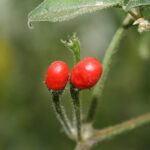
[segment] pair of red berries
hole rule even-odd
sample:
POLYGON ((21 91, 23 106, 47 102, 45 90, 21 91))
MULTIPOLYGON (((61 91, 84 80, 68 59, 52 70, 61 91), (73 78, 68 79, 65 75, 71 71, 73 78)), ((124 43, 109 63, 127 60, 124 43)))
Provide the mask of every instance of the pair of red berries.
MULTIPOLYGON (((89 57, 82 60, 72 69, 71 73, 70 80, 72 84, 75 87, 79 89, 86 89, 90 88, 95 85, 100 78, 102 73, 102 66, 100 62, 96 59, 91 57, 89 57)), ((45 81, 48 88, 57 91, 61 90, 66 86, 69 76, 69 69, 66 63, 65 63, 61 61, 54 61, 49 67, 47 71, 45 81)))

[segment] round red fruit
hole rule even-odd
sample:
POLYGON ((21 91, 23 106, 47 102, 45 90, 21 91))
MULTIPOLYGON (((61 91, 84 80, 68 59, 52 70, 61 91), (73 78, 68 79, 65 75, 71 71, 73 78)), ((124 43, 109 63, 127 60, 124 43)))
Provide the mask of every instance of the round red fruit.
POLYGON ((96 59, 91 57, 87 57, 89 58, 86 58, 82 60, 72 69, 71 74, 70 80, 71 82, 76 88, 81 89, 86 89, 90 88, 96 84, 100 78, 102 73, 102 66, 100 62, 96 59))
POLYGON ((56 61, 52 63, 49 67, 46 74, 45 82, 48 88, 56 91, 63 89, 66 85, 68 80, 69 74, 69 69, 66 63, 65 63, 61 61, 56 61))

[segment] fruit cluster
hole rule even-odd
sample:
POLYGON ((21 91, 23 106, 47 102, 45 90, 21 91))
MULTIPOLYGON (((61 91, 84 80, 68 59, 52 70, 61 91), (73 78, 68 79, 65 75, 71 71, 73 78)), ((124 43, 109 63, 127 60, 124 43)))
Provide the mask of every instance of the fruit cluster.
MULTIPOLYGON (((96 59, 91 57, 88 57, 82 60, 72 69, 70 77, 70 81, 73 86, 79 89, 86 89, 90 88, 96 84, 100 78, 102 74, 102 66, 100 62, 96 59)), ((49 67, 46 74, 45 82, 49 90, 50 89, 56 91, 62 90, 66 85, 69 78, 69 69, 66 63, 65 63, 61 61, 54 61, 49 67)))

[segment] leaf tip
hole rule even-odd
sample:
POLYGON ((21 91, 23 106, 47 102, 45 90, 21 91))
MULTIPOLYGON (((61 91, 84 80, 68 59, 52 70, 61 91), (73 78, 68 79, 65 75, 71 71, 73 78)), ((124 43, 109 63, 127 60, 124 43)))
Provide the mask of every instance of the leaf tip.
POLYGON ((33 29, 34 28, 32 24, 30 19, 28 17, 28 21, 27 24, 29 29, 33 29))

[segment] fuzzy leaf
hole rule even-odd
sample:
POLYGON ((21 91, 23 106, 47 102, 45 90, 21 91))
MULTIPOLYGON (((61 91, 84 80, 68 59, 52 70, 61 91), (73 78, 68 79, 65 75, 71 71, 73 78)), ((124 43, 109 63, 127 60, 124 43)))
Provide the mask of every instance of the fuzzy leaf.
POLYGON ((130 10, 132 8, 142 6, 150 6, 150 0, 129 0, 126 6, 126 10, 130 10))
POLYGON ((147 8, 144 8, 143 12, 142 12, 145 18, 146 17, 150 17, 150 7, 145 7, 147 8))
POLYGON ((101 10, 105 8, 110 7, 121 5, 122 0, 45 0, 36 8, 32 11, 30 13, 28 19, 29 23, 33 21, 52 21, 50 22, 62 21, 67 20, 80 15, 98 10, 101 10))

